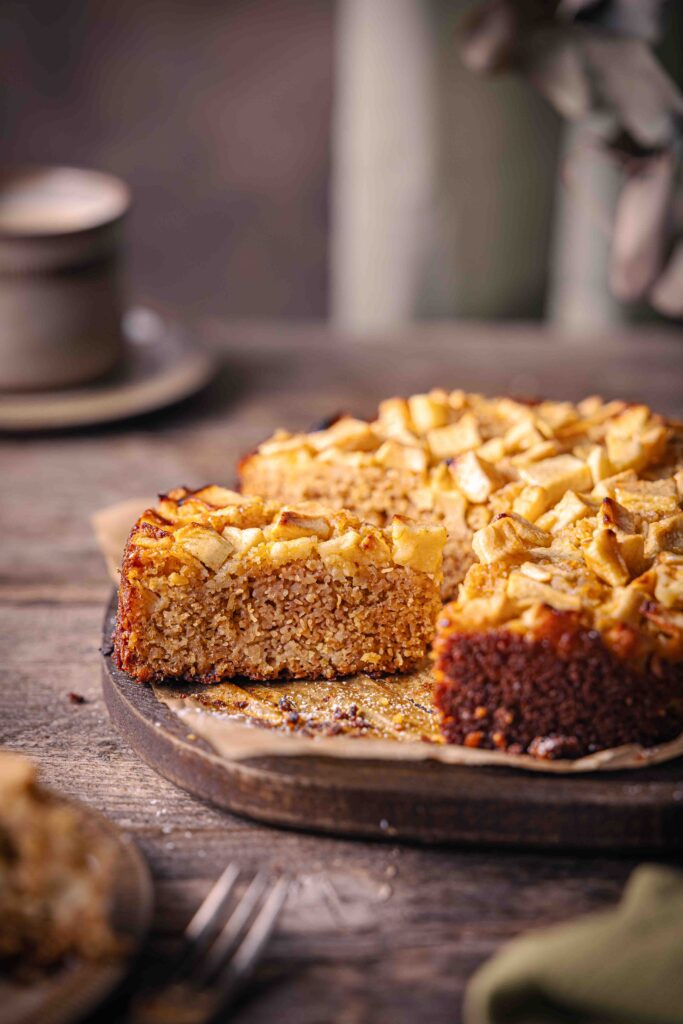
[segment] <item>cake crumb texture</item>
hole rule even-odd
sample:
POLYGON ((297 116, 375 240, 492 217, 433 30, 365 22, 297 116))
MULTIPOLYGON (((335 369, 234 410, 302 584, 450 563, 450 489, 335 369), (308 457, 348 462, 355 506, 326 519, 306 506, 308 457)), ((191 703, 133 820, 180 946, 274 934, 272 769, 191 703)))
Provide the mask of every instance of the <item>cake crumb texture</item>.
POLYGON ((371 674, 407 671, 425 656, 440 607, 439 590, 445 529, 395 516, 386 530, 365 523, 350 513, 334 512, 312 503, 286 507, 212 486, 193 492, 181 488, 162 498, 157 509, 146 512, 133 529, 124 555, 114 649, 119 666, 139 680, 181 679, 207 683, 238 676, 259 680, 283 678, 331 678, 363 672, 371 674))

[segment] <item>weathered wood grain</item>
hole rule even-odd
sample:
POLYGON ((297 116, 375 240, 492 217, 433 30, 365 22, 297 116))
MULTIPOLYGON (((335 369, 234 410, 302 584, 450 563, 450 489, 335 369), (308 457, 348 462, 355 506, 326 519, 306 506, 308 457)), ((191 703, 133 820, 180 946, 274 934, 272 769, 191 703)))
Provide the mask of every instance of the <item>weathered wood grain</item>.
MULTIPOLYGON (((2 494, 0 501, 0 742, 36 756, 47 782, 103 811, 135 836, 151 863, 157 885, 155 925, 146 963, 176 944, 184 922, 227 859, 244 866, 282 865, 297 875, 301 886, 251 990, 234 1018, 237 1022, 294 1024, 457 1021, 466 977, 503 941, 523 929, 576 914, 616 899, 635 861, 630 858, 404 847, 317 837, 269 829, 222 813, 178 790, 140 762, 111 727, 100 693, 98 650, 101 620, 109 586, 89 525, 89 515, 106 504, 174 486, 232 479, 235 458, 278 425, 307 426, 339 408, 368 413, 380 397, 442 383, 488 390, 575 396, 594 390, 644 399, 670 413, 683 413, 680 377, 683 360, 683 337, 662 331, 600 341, 560 340, 528 328, 433 327, 367 343, 333 337, 316 327, 221 325, 211 327, 212 342, 224 353, 221 376, 205 393, 178 408, 123 426, 37 438, 5 438, 0 443, 2 494), (72 704, 69 691, 85 695, 86 704, 72 704)), ((126 1020, 121 1001, 96 1017, 99 1022, 126 1020)))

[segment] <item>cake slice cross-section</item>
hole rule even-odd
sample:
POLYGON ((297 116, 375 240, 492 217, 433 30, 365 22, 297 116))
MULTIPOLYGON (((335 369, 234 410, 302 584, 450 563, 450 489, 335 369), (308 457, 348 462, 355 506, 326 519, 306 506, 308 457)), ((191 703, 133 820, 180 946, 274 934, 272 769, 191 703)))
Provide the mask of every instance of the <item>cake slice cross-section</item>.
POLYGON ((473 535, 473 548, 480 561, 469 569, 456 600, 440 615, 435 643, 435 701, 446 741, 474 747, 493 748, 550 759, 572 758, 634 742, 650 748, 683 733, 683 477, 676 464, 649 478, 623 475, 606 494, 600 486, 583 493, 568 491, 534 523, 514 513, 502 513, 473 535))
POLYGON ((426 655, 441 605, 439 595, 446 530, 439 526, 419 524, 397 515, 385 529, 364 523, 356 515, 310 503, 288 506, 210 486, 193 492, 181 487, 161 497, 158 507, 144 513, 133 528, 124 553, 114 645, 118 666, 140 681, 175 679, 208 683, 240 676, 255 680, 283 678, 333 678, 360 673, 377 674, 409 671, 426 655))

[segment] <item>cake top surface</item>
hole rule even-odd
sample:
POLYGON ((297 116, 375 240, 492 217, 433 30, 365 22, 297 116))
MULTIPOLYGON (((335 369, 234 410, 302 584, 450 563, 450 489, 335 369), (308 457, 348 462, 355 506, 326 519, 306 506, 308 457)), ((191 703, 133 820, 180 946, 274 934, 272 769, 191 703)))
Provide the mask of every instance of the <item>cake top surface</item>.
POLYGON ((344 416, 326 429, 306 434, 278 433, 258 449, 260 455, 302 465, 312 460, 357 466, 376 466, 412 474, 411 502, 428 516, 439 515, 452 536, 472 537, 478 564, 473 565, 447 615, 454 628, 479 629, 503 624, 527 630, 543 608, 574 613, 587 627, 601 630, 616 649, 633 643, 675 659, 683 658, 683 428, 652 412, 646 405, 590 397, 578 403, 551 401, 532 403, 438 389, 406 399, 394 398, 381 402, 376 419, 369 423, 344 416))
POLYGON ((374 566, 386 572, 399 565, 440 579, 446 532, 442 527, 415 523, 404 516, 395 516, 386 530, 367 524, 352 513, 332 510, 311 502, 289 506, 255 497, 248 497, 214 484, 195 491, 180 488, 161 496, 158 507, 144 513, 133 528, 129 542, 127 558, 127 575, 144 574, 148 586, 150 571, 179 587, 197 578, 221 578, 249 569, 268 569, 296 561, 319 557, 328 568, 346 575, 362 571, 363 567, 374 566))
MULTIPOLYGON (((518 513, 531 518, 555 504, 569 490, 583 493, 623 473, 641 476, 652 470, 673 475, 683 466, 683 428, 666 422, 646 406, 590 397, 578 403, 551 401, 533 403, 437 389, 405 399, 393 398, 380 403, 376 419, 370 423, 344 416, 324 430, 294 435, 281 430, 258 448, 257 456, 278 460, 295 471, 313 462, 355 467, 376 466, 390 472, 401 471, 410 475, 413 503, 420 511, 439 513, 452 533, 481 529, 497 511, 506 511, 513 498, 518 513)), ((602 487, 607 495, 610 482, 602 487)))
MULTIPOLYGON (((503 501, 505 488, 494 497, 497 508, 489 522, 473 534, 472 546, 478 562, 469 569, 456 600, 448 607, 443 621, 457 630, 501 627, 533 632, 547 621, 546 610, 570 614, 585 627, 600 631, 613 651, 631 659, 654 652, 676 662, 683 658, 683 478, 680 463, 663 461, 658 467, 639 472, 631 466, 599 479, 593 459, 583 463, 577 455, 563 455, 551 460, 572 478, 573 485, 548 495, 544 463, 529 466, 519 495, 510 488, 506 508, 503 501), (526 517, 517 511, 527 502, 526 517)), ((628 443, 640 444, 636 429, 626 437, 628 443)), ((628 417, 616 421, 617 428, 627 430, 628 417)))
POLYGON ((613 436, 606 442, 611 423, 630 409, 646 410, 651 427, 661 426, 663 421, 644 406, 631 406, 622 401, 606 401, 594 395, 578 403, 563 401, 526 402, 506 397, 490 398, 477 393, 434 389, 427 393, 414 395, 406 399, 397 397, 380 402, 375 420, 367 421, 343 415, 326 428, 306 433, 292 433, 280 430, 258 447, 258 454, 271 457, 279 456, 292 461, 311 459, 326 461, 345 460, 356 465, 375 464, 421 472, 472 451, 485 462, 498 464, 502 471, 528 460, 535 461, 571 450, 578 445, 608 443, 615 464, 628 459, 629 453, 613 436))

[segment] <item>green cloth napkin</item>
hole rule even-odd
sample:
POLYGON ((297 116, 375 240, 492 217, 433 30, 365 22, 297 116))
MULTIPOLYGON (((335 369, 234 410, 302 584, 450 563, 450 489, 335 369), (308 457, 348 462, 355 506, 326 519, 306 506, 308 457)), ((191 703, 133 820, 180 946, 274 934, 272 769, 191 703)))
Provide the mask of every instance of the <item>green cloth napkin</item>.
POLYGON ((465 1024, 683 1024, 683 873, 665 867, 643 866, 632 873, 619 904, 612 909, 587 915, 569 923, 529 933, 512 941, 477 972, 468 986, 465 999, 465 1024))

